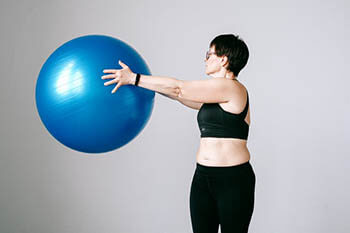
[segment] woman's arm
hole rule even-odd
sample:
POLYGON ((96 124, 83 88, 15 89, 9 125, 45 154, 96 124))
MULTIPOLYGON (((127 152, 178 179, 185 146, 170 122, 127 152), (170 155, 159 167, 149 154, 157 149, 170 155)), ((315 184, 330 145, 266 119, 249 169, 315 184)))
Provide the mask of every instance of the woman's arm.
POLYGON ((198 110, 200 109, 203 103, 195 102, 186 100, 182 100, 177 97, 173 97, 162 93, 160 92, 156 92, 162 95, 172 99, 175 100, 176 100, 186 106, 193 109, 198 110))
MULTIPOLYGON (((147 75, 141 74, 138 86, 158 92, 162 93, 170 97, 176 98, 180 101, 188 101, 200 103, 215 103, 228 102, 235 94, 239 93, 239 88, 234 81, 229 79, 223 78, 212 78, 204 80, 200 80, 186 81, 177 79, 170 77, 164 77, 147 75)), ((134 84, 136 79, 136 74, 132 74, 130 78, 129 84, 134 84)))
MULTIPOLYGON (((138 85, 141 87, 158 92, 159 92, 172 97, 177 98, 182 101, 190 101, 200 103, 218 103, 227 102, 234 98, 240 91, 240 87, 233 80, 222 77, 189 81, 180 80, 175 78, 154 76, 141 74, 138 85)), ((112 79, 112 80, 104 83, 105 86, 118 83, 112 91, 114 94, 120 86, 128 84, 133 85, 135 82, 137 74, 132 72, 129 67, 119 60, 119 63, 122 67, 122 69, 107 69, 102 71, 105 73, 113 73, 108 75, 103 75, 101 79, 112 79)))
MULTIPOLYGON (((175 99, 175 97, 178 97, 178 88, 180 84, 180 80, 170 77, 163 77, 147 75, 141 74, 140 80, 139 81, 138 86, 151 90, 152 90, 158 93, 163 94, 169 97, 170 98, 175 99)), ((132 78, 130 82, 130 84, 134 84, 136 79, 136 73, 132 78)))

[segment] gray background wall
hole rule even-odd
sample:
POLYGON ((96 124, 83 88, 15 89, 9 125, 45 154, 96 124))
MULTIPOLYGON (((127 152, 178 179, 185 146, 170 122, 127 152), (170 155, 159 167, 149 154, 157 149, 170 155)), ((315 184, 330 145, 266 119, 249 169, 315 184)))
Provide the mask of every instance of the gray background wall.
POLYGON ((238 77, 250 92, 251 124, 248 146, 252 156, 251 161, 256 173, 256 203, 250 227, 251 233, 271 233, 350 232, 349 143, 349 76, 346 64, 349 60, 349 1, 272 0, 264 1, 131 1, 16 1, 2 0, 0 4, 1 47, 0 60, 1 71, 0 210, 0 233, 107 233, 111 232, 146 233, 190 233, 189 190, 195 166, 195 154, 199 144, 199 131, 196 120, 197 112, 163 96, 156 95, 154 110, 146 127, 133 141, 118 150, 104 154, 92 155, 74 151, 61 145, 44 128, 36 111, 34 95, 36 79, 45 60, 61 44, 76 37, 91 34, 102 34, 116 37, 132 45, 146 60, 154 75, 168 76, 186 80, 209 78, 205 75, 204 56, 210 42, 216 35, 227 33, 239 34, 249 46, 251 55, 248 64, 238 77))

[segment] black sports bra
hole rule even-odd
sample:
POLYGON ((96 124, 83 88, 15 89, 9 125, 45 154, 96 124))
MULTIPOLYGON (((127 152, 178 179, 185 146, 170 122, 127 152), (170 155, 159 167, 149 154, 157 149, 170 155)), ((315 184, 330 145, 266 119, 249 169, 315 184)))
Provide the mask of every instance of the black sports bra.
POLYGON ((233 138, 246 139, 248 138, 249 126, 244 120, 248 111, 249 101, 248 90, 247 92, 247 98, 246 105, 244 109, 241 113, 237 114, 231 113, 225 110, 217 103, 203 103, 197 115, 197 120, 201 133, 201 137, 233 138))

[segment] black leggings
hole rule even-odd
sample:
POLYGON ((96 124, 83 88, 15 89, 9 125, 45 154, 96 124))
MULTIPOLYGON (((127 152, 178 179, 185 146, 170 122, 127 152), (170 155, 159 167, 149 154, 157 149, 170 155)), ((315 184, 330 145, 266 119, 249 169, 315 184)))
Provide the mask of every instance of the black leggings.
POLYGON ((197 163, 191 186, 190 195, 190 209, 192 228, 194 233, 217 233, 220 224, 221 233, 247 233, 254 207, 255 183, 255 174, 249 161, 244 163, 232 166, 215 167, 202 165, 197 163))

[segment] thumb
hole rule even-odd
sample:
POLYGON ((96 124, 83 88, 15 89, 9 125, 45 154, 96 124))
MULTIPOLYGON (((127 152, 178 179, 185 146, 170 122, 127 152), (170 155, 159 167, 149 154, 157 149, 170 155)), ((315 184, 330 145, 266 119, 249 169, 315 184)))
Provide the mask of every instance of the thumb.
POLYGON ((128 67, 128 66, 124 64, 121 60, 119 60, 119 64, 124 68, 128 67))

